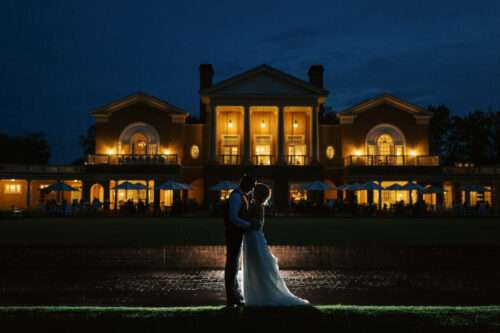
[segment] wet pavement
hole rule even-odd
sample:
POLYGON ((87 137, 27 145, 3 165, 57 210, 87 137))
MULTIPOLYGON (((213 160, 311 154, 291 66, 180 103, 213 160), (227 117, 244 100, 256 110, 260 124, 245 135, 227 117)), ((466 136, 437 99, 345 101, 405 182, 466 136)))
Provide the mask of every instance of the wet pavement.
MULTIPOLYGON (((0 273, 0 305, 46 305, 50 304, 85 305, 171 306, 176 305, 223 305, 225 301, 222 270, 155 271, 128 271, 50 270, 44 271, 22 270, 12 270, 0 273)), ((314 304, 349 304, 464 305, 497 304, 500 299, 500 272, 470 271, 407 272, 395 271, 340 271, 336 270, 322 271, 299 271, 287 270, 281 272, 290 290, 299 296, 308 299, 314 304)))

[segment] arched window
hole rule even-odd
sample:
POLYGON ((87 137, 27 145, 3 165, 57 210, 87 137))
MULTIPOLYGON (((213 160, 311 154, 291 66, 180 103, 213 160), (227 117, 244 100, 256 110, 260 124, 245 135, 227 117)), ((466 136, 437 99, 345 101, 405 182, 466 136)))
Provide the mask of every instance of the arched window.
POLYGON ((124 129, 120 135, 119 140, 119 154, 131 154, 136 155, 157 154, 160 147, 160 141, 158 132, 154 127, 145 123, 139 122, 131 124, 124 129))
POLYGON ((131 147, 131 153, 135 155, 144 155, 148 153, 148 138, 142 133, 137 133, 132 136, 130 145, 131 147))
POLYGON ((381 134, 377 139, 377 154, 380 155, 393 155, 394 153, 394 142, 392 138, 389 134, 381 134))
POLYGON ((405 137, 401 130, 395 126, 390 124, 379 124, 371 129, 366 136, 366 155, 395 155, 400 156, 405 154, 406 146, 406 142, 405 137))

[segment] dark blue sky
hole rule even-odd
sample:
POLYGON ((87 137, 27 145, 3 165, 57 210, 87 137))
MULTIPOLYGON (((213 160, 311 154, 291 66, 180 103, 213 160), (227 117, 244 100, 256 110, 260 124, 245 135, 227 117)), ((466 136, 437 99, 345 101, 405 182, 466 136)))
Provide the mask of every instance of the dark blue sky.
POLYGON ((42 130, 48 135, 52 149, 52 163, 68 163, 79 156, 78 138, 92 122, 89 110, 136 91, 143 91, 166 100, 194 114, 198 114, 198 64, 214 63, 217 81, 262 63, 266 63, 305 79, 309 64, 318 63, 325 65, 325 86, 332 92, 327 103, 337 111, 381 92, 389 92, 419 105, 446 104, 456 113, 462 114, 477 108, 500 110, 500 1, 310 1, 151 1, 3 0, 0 15, 0 79, 1 117, 0 132, 19 134, 42 130))

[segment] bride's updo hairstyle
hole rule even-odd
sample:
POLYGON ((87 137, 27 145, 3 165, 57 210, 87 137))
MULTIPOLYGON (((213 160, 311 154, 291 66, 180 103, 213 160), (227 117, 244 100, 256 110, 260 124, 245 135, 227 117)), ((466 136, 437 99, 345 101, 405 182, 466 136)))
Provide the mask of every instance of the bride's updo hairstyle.
POLYGON ((266 184, 260 183, 256 183, 253 194, 253 197, 256 203, 266 205, 270 197, 270 188, 266 184))

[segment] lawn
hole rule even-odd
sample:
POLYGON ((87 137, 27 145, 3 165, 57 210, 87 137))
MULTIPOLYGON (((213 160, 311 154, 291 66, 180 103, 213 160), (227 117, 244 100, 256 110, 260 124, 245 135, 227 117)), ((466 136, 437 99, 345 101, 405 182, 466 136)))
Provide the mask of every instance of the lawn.
MULTIPOLYGON (((341 245, 374 244, 432 245, 500 245, 500 221, 494 218, 339 218, 276 217, 267 219, 264 228, 269 245, 341 245)), ((0 246, 11 245, 70 245, 157 246, 175 244, 215 245, 224 243, 222 219, 205 217, 165 218, 32 218, 0 220, 0 246)))
POLYGON ((500 306, 459 307, 441 306, 434 307, 420 306, 358 306, 330 305, 304 308, 247 308, 236 310, 228 310, 221 307, 183 307, 161 308, 131 307, 72 307, 68 306, 54 307, 0 307, 0 322, 4 328, 11 326, 18 332, 31 330, 58 332, 62 331, 75 332, 164 332, 179 329, 183 331, 239 331, 268 332, 272 330, 284 332, 288 331, 368 332, 498 332, 500 328, 500 306))

